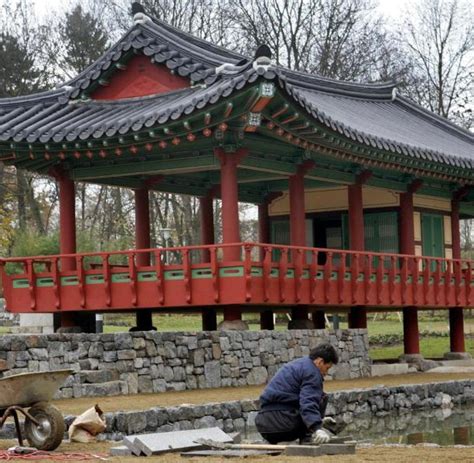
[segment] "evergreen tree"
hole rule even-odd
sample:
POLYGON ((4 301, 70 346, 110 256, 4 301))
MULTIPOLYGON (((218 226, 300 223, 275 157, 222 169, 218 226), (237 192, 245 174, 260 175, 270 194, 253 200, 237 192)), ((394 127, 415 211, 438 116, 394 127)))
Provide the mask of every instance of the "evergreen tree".
POLYGON ((84 12, 79 3, 73 10, 65 15, 65 20, 60 27, 60 38, 64 47, 64 56, 61 63, 68 74, 73 77, 86 68, 104 54, 108 47, 108 38, 101 23, 88 12, 84 12))

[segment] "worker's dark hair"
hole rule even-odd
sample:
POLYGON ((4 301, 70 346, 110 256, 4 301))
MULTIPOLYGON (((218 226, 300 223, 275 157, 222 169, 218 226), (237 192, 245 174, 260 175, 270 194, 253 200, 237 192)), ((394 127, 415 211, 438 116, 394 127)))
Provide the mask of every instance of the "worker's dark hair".
POLYGON ((310 360, 314 360, 318 358, 322 358, 325 363, 329 363, 338 364, 338 355, 335 349, 331 344, 327 343, 323 343, 318 345, 312 349, 309 354, 310 360))

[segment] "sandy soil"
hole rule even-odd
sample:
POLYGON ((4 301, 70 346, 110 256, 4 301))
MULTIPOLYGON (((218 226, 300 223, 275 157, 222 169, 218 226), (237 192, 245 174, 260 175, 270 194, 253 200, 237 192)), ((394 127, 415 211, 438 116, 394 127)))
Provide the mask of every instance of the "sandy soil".
MULTIPOLYGON (((171 406, 183 404, 196 404, 258 398, 264 386, 249 387, 210 389, 185 391, 181 392, 171 392, 151 394, 143 394, 113 397, 81 398, 55 401, 55 405, 66 415, 71 414, 76 415, 81 413, 95 404, 99 404, 104 412, 135 410, 140 410, 158 406, 171 406)), ((339 381, 325 381, 325 388, 327 392, 339 390, 344 390, 358 388, 369 388, 382 385, 391 386, 406 384, 416 384, 465 379, 474 379, 474 373, 442 374, 417 373, 397 376, 388 376, 339 381)))
MULTIPOLYGON (((247 458, 222 458, 216 457, 196 458, 182 457, 178 454, 169 454, 153 457, 113 457, 107 456, 110 447, 117 444, 106 442, 92 444, 79 444, 63 443, 57 452, 84 452, 91 455, 95 452, 115 463, 150 463, 154 462, 165 463, 191 462, 202 463, 235 463, 239 462, 258 463, 281 463, 285 462, 298 463, 312 463, 316 461, 323 463, 387 462, 394 463, 408 463, 457 462, 474 462, 474 447, 456 447, 430 448, 414 446, 398 447, 385 447, 381 446, 357 449, 355 455, 329 456, 314 458, 289 457, 285 456, 266 456, 247 458)), ((3 441, 2 446, 5 450, 8 446, 13 445, 13 441, 3 441)), ((52 463, 53 459, 48 458, 36 461, 52 463)), ((104 460, 94 459, 89 460, 99 462, 104 460)), ((8 461, 21 461, 12 459, 8 461)))
MULTIPOLYGON (((147 409, 152 406, 163 406, 187 403, 191 404, 236 400, 246 398, 255 398, 259 396, 263 386, 254 387, 215 389, 155 394, 144 394, 132 396, 88 398, 56 401, 55 403, 64 414, 78 414, 97 402, 106 411, 147 409)), ((322 463, 377 462, 403 463, 462 462, 474 462, 474 447, 436 447, 408 446, 400 447, 377 446, 368 448, 358 448, 355 455, 317 457, 317 461, 322 463)), ((270 462, 275 463, 292 462, 305 463, 314 462, 316 458, 287 457, 283 456, 271 457, 267 456, 242 459, 209 457, 191 459, 182 457, 178 454, 170 454, 154 457, 109 457, 110 448, 121 444, 114 442, 104 442, 89 444, 83 444, 64 442, 57 452, 84 452, 90 455, 95 453, 114 463, 131 463, 150 462, 171 463, 184 462, 209 463, 238 462, 261 463, 270 462)), ((325 385, 326 391, 344 390, 356 388, 365 388, 383 385, 388 386, 427 383, 464 379, 474 379, 474 374, 441 374, 420 373, 400 376, 390 376, 343 381, 328 381, 325 385)), ((16 441, 1 441, 0 446, 0 460, 4 459, 1 450, 16 445, 16 441)), ((54 457, 35 461, 53 463, 54 457)), ((92 457, 90 461, 104 461, 92 457)), ((8 461, 25 461, 12 458, 8 461)))

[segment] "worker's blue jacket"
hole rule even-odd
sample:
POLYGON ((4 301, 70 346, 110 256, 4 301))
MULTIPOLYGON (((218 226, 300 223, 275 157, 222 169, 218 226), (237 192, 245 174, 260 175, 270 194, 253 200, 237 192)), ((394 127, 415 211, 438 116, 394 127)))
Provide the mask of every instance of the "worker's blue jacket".
POLYGON ((274 410, 298 410, 307 428, 313 431, 321 426, 322 418, 320 408, 320 404, 323 394, 323 377, 319 370, 314 364, 312 360, 307 356, 290 362, 283 366, 276 374, 264 390, 260 398, 261 411, 274 410))

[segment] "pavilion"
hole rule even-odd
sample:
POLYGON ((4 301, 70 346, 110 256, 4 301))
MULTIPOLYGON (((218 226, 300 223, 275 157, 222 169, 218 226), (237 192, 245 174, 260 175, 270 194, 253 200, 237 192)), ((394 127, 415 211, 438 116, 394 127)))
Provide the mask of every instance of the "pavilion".
POLYGON ((72 80, 52 91, 0 100, 0 159, 7 164, 55 178, 60 188, 60 255, 2 259, 3 285, 8 311, 56 314, 60 326, 80 325, 87 331, 96 312, 136 311, 138 329, 151 329, 151 312, 195 311, 203 314, 203 330, 216 329, 216 312, 222 312, 226 322, 238 323, 245 311, 260 312, 262 329, 272 329, 274 311, 290 312, 294 328, 324 328, 324 312, 347 312, 350 328, 367 328, 367 311, 403 310, 405 354, 419 355, 418 310, 449 309, 451 356, 465 354, 463 310, 474 307, 472 261, 461 259, 459 218, 474 218, 474 135, 399 95, 394 83, 361 84, 334 80, 275 66, 267 47, 261 45, 253 58, 245 57, 192 36, 139 12, 132 27, 106 54, 72 80), (114 253, 76 254, 75 182, 86 182, 134 189, 136 204, 136 249, 114 253), (176 248, 177 262, 166 262, 166 248, 150 249, 149 191, 189 194, 200 197, 202 245, 176 248), (259 243, 242 243, 239 232, 238 201, 259 204, 259 243), (213 199, 222 199, 222 243, 214 243, 213 199), (114 254, 125 256, 125 264, 117 265, 110 261, 114 254), (13 261, 17 271, 7 271, 13 261))

